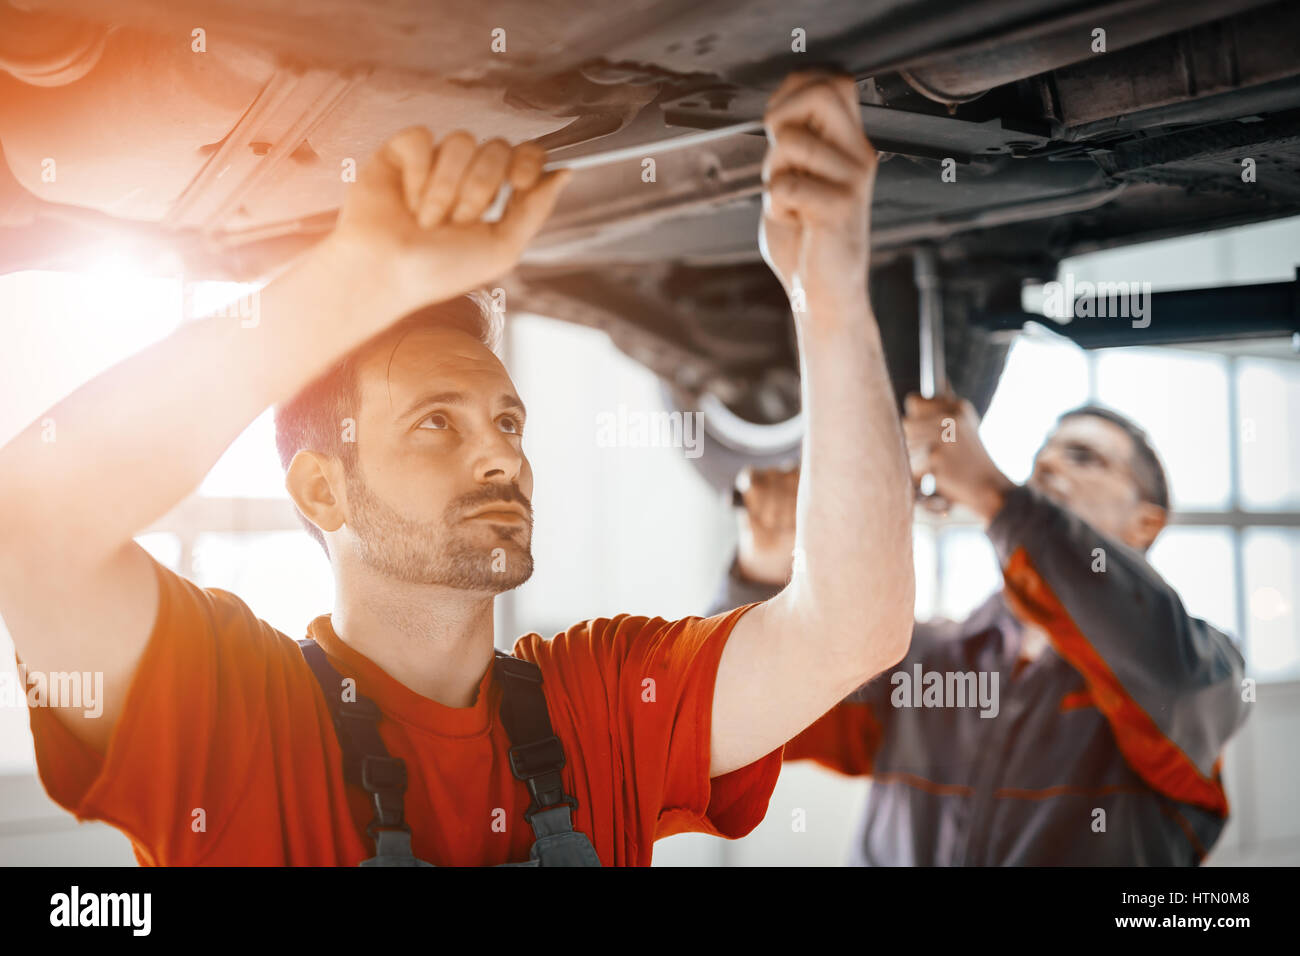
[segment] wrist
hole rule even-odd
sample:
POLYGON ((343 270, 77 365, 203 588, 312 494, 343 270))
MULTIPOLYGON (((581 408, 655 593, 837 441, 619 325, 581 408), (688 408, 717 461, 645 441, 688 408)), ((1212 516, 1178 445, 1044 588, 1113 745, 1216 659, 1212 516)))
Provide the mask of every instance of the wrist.
POLYGON ((981 519, 986 529, 1002 510, 1005 505, 1007 495, 1018 486, 999 471, 995 470, 994 474, 981 486, 978 492, 967 504, 981 519))
POLYGON ((812 344, 819 342, 828 343, 832 348, 841 349, 854 343, 880 346, 880 336, 877 320, 864 292, 839 289, 806 294, 806 309, 802 314, 796 312, 794 316, 801 343, 812 344), (852 336, 851 341, 844 336, 852 336))
POLYGON ((407 313, 425 303, 404 295, 404 287, 393 256, 388 252, 375 249, 371 244, 341 235, 336 231, 312 248, 307 269, 325 297, 343 306, 348 326, 364 339, 383 330, 407 313))
POLYGON ((866 273, 862 271, 853 271, 838 275, 832 280, 805 280, 801 285, 809 312, 837 313, 870 311, 866 290, 867 286, 866 273))

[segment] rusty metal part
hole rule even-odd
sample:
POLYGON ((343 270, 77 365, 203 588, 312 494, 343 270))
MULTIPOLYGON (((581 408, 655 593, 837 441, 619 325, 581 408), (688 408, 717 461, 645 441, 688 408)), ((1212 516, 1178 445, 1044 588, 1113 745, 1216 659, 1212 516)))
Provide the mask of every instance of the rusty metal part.
POLYGON ((1150 127, 1154 110, 1187 103, 1182 115, 1170 110, 1167 122, 1204 122, 1210 115, 1195 116, 1193 109, 1197 103, 1208 108, 1216 94, 1231 94, 1223 99, 1226 109, 1219 116, 1247 115, 1243 108, 1265 111, 1287 108, 1295 99, 1246 105, 1241 91, 1300 76, 1300 44, 1277 42, 1277 37, 1300 37, 1300 5, 1292 3, 1255 10, 1226 21, 1212 23, 1056 71, 1052 82, 1062 122, 1069 128, 1068 138, 1081 139, 1128 128, 1141 128, 1134 118, 1150 127), (1151 64, 1164 64, 1164 69, 1151 70, 1151 64))
POLYGON ((1268 4, 1281 8, 1275 0, 1187 0, 1173 5, 1163 0, 1121 0, 1046 20, 967 45, 957 52, 924 55, 913 65, 904 65, 908 75, 915 79, 917 91, 941 103, 954 103, 1001 85, 1128 48, 1170 33, 1268 4), (1092 30, 1105 29, 1105 54, 1092 52, 1092 30))

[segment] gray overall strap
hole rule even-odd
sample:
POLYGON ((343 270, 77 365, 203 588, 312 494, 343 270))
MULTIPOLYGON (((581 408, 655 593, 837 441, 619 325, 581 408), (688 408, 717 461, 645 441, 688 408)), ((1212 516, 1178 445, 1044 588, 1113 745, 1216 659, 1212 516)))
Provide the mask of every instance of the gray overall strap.
POLYGON ((413 856, 410 828, 403 820, 404 793, 407 785, 405 761, 390 756, 377 730, 381 713, 377 705, 367 698, 353 694, 355 700, 344 699, 342 676, 329 664, 325 651, 313 640, 307 637, 297 643, 321 688, 332 718, 343 754, 345 780, 364 789, 372 796, 376 815, 367 828, 368 835, 375 841, 376 855, 362 862, 359 866, 433 866, 413 856))
MULTIPOLYGON (((541 685, 541 671, 535 664, 497 652, 495 674, 502 686, 501 719, 512 744, 509 755, 513 775, 527 784, 532 801, 525 815, 536 837, 528 862, 504 866, 602 866, 588 836, 573 830, 571 812, 577 805, 576 799, 564 793, 560 770, 566 765, 562 745, 552 730, 541 685)), ((366 790, 372 796, 377 814, 366 830, 376 845, 376 855, 359 866, 433 866, 413 856, 410 827, 402 819, 407 780, 405 762, 390 756, 376 728, 382 713, 372 700, 355 694, 355 700, 344 700, 342 676, 330 665, 322 648, 310 637, 297 642, 320 687, 329 708, 343 754, 345 780, 366 790)))
POLYGON ((562 745, 552 728, 542 686, 542 670, 535 664, 498 651, 495 662, 495 675, 502 687, 500 717, 512 745, 508 753, 512 774, 527 785, 531 801, 524 815, 536 837, 528 863, 515 865, 552 866, 602 866, 588 836, 573 829, 572 810, 577 808, 577 799, 565 793, 561 772, 566 762, 562 745))

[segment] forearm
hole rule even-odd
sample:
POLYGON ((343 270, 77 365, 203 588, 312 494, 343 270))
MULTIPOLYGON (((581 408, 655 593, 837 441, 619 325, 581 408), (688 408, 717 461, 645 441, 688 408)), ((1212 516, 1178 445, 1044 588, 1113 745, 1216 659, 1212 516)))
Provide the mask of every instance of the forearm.
POLYGON ((797 555, 790 593, 827 647, 837 658, 858 663, 862 680, 895 663, 906 651, 911 630, 914 599, 911 523, 913 494, 895 402, 886 367, 878 328, 865 294, 810 302, 799 326, 805 432, 798 498, 797 555))
POLYGON ((169 337, 108 370, 54 406, 0 450, 0 498, 12 520, 7 531, 22 543, 76 541, 76 555, 88 560, 111 553, 192 491, 234 438, 265 408, 293 394, 335 359, 381 327, 375 320, 381 302, 359 315, 360 288, 348 280, 356 273, 340 266, 340 259, 317 247, 260 292, 258 323, 246 328, 238 318, 212 317, 189 323, 169 337))

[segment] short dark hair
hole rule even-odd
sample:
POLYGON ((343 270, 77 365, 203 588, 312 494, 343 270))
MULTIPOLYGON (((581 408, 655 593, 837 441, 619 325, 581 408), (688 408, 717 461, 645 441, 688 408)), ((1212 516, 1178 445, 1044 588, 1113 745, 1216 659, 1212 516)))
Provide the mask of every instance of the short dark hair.
POLYGON ((1072 418, 1087 416, 1101 419, 1116 425, 1125 432, 1132 441, 1133 455, 1130 465, 1143 500, 1156 505, 1167 511, 1170 507, 1170 494, 1166 471, 1146 432, 1125 416, 1109 408, 1094 404, 1087 404, 1063 413, 1057 420, 1058 425, 1072 418))
MULTIPOLYGON (((465 331, 495 353, 499 352, 501 329, 500 315, 483 293, 473 293, 423 307, 403 317, 391 326, 354 349, 288 400, 277 406, 274 416, 276 445, 282 467, 286 472, 298 451, 309 450, 340 458, 349 471, 357 465, 355 443, 343 440, 343 422, 348 419, 356 420, 359 402, 358 371, 362 361, 372 350, 390 345, 394 351, 406 336, 417 329, 447 327, 465 331)), ((321 531, 299 512, 299 516, 307 530, 329 554, 321 531)))

